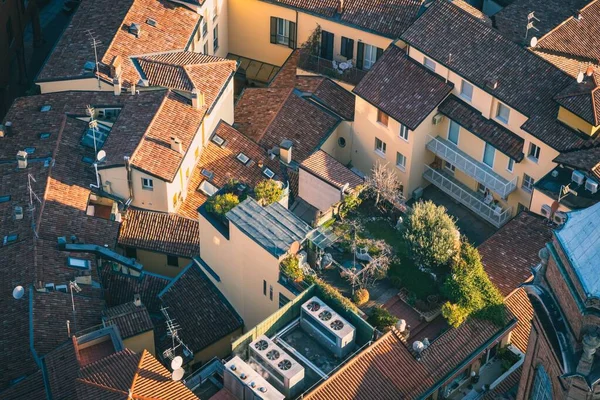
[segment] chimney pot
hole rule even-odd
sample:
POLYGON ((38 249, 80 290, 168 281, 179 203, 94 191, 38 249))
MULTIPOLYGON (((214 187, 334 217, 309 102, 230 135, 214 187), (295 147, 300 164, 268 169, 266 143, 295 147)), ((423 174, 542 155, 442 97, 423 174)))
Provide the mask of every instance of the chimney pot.
POLYGON ((25 169, 27 166, 27 161, 28 153, 24 151, 19 151, 17 154, 18 168, 21 169, 25 169))
POLYGON ((122 89, 122 85, 121 80, 119 77, 115 77, 114 79, 113 77, 113 85, 114 95, 117 96, 121 95, 122 89))
POLYGON ((280 160, 287 164, 290 164, 292 160, 292 151, 293 143, 291 140, 285 139, 281 142, 280 147, 280 160))
POLYGON ((130 91, 132 96, 136 94, 136 87, 135 83, 131 83, 130 91))
POLYGON ((171 136, 170 138, 171 142, 171 148, 181 154, 183 154, 182 142, 179 138, 175 136, 171 136))
POLYGON ((589 77, 591 77, 593 75, 594 71, 594 67, 591 65, 589 65, 586 71, 586 75, 589 77))
POLYGON ((140 294, 139 293, 135 293, 137 294, 134 294, 134 302, 135 306, 140 307, 142 305, 141 298, 140 294))

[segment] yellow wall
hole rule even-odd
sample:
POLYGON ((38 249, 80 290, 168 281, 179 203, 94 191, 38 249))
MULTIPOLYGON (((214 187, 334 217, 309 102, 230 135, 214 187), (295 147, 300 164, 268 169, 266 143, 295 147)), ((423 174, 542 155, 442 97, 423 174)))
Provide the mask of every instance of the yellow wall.
POLYGON ((242 328, 240 328, 229 335, 228 335, 204 349, 196 353, 195 352, 193 364, 199 363, 204 363, 210 360, 215 357, 224 358, 231 354, 231 344, 233 340, 234 340, 242 334, 242 328))
POLYGON ((582 119, 575 114, 566 109, 561 106, 558 113, 558 119, 574 129, 581 131, 589 135, 594 135, 600 129, 600 125, 595 127, 582 119))
POLYGON ((320 149, 324 151, 343 164, 346 165, 352 160, 352 144, 354 132, 351 121, 342 121, 335 130, 326 140, 321 146, 320 149), (344 139, 346 144, 344 148, 339 145, 340 137, 344 139))
MULTIPOLYGON (((555 200, 555 199, 551 198, 545 194, 536 189, 535 188, 531 199, 531 203, 529 206, 529 210, 541 216, 541 207, 544 205, 548 205, 552 206, 555 200)), ((567 212, 571 211, 571 209, 565 206, 561 203, 559 206, 558 211, 567 212)))
POLYGON ((145 349, 149 351, 153 355, 157 354, 155 352, 154 331, 150 330, 148 331, 128 338, 123 340, 123 343, 125 347, 132 350, 137 353, 141 353, 145 349))
POLYGON ((80 91, 113 91, 113 86, 101 80, 100 81, 100 90, 98 86, 98 80, 94 78, 87 78, 83 79, 60 80, 49 82, 42 82, 38 83, 42 94, 49 93, 67 91, 71 90, 80 91))
POLYGON ((170 277, 174 277, 182 271, 192 260, 188 258, 178 257, 178 267, 167 265, 167 255, 165 254, 139 249, 136 249, 137 259, 143 266, 146 271, 170 277))

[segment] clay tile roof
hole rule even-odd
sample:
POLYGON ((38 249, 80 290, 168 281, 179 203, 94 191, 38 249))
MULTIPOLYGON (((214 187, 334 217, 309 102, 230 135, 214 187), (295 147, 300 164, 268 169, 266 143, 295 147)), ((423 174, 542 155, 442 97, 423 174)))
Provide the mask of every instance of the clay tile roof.
POLYGON ((502 9, 493 16, 496 28, 505 36, 516 43, 523 44, 525 39, 527 20, 528 15, 533 12, 537 20, 532 20, 536 29, 529 32, 528 39, 526 45, 529 45, 529 40, 534 36, 539 38, 545 35, 559 25, 564 21, 573 16, 575 12, 585 6, 591 0, 516 0, 502 9))
MULTIPOLYGON (((162 305, 168 309, 169 316, 181 326, 180 337, 185 344, 195 353, 205 348, 244 326, 241 318, 196 262, 193 262, 159 294, 162 305)), ((169 348, 172 344, 170 338, 166 338, 167 342, 165 347, 169 348)))
POLYGON ((30 375, 7 389, 0 392, 0 397, 4 400, 40 399, 48 398, 44 382, 42 371, 38 369, 38 371, 30 375))
POLYGON ((359 185, 363 184, 364 180, 345 166, 328 154, 322 150, 318 150, 301 163, 300 168, 310 172, 311 173, 336 187, 336 188, 341 189, 345 184, 349 184, 349 188, 353 189, 359 185))
POLYGON ((557 121, 558 104, 554 103, 553 96, 572 82, 572 78, 542 59, 504 37, 497 31, 448 1, 437 1, 402 35, 402 40, 423 53, 438 63, 448 67, 454 72, 526 116, 528 120, 520 127, 558 151, 584 147, 589 141, 570 128, 557 121), (494 90, 489 87, 490 81, 499 83, 494 90))
POLYGON ((130 208, 127 212, 121 226, 118 242, 120 245, 132 247, 189 258, 196 256, 199 252, 199 240, 198 221, 174 214, 130 208))
POLYGON ((488 26, 492 26, 492 22, 490 18, 484 13, 464 0, 450 0, 453 4, 467 12, 488 26))
POLYGON ((73 340, 68 340, 68 342, 57 348, 45 356, 43 360, 52 398, 61 399, 72 399, 75 392, 75 383, 80 367, 73 340))
POLYGON ((122 340, 153 329, 153 325, 148 310, 144 305, 137 306, 132 302, 108 308, 104 312, 103 322, 107 325, 117 324, 122 340))
POLYGON ((404 51, 393 44, 385 51, 383 55, 354 89, 354 93, 364 99, 409 128, 413 130, 429 115, 452 90, 452 85, 447 84, 443 79, 408 57, 404 51))
POLYGON ((596 147, 594 148, 562 153, 553 160, 554 162, 567 165, 573 168, 580 169, 594 173, 598 177, 600 178, 600 147, 596 147))
POLYGON ((129 56, 136 55, 186 49, 201 16, 183 5, 165 0, 126 0, 118 2, 83 0, 65 31, 38 76, 37 81, 47 81, 57 78, 84 76, 84 63, 95 60, 93 47, 90 43, 89 29, 99 43, 98 54, 101 64, 99 75, 105 80, 112 82, 108 72, 109 67, 116 55, 122 59, 122 76, 125 83, 137 83, 139 76, 129 56), (136 37, 127 30, 132 23, 138 23, 141 28, 140 37, 136 37), (156 21, 156 26, 152 26, 147 23, 148 18, 156 21))
POLYGON ((521 366, 512 372, 506 377, 493 389, 485 393, 482 399, 485 400, 511 400, 516 399, 519 383, 521 379, 522 371, 522 366, 521 366))
POLYGON ((134 59, 140 67, 140 77, 148 80, 150 86, 160 86, 172 89, 191 92, 195 88, 205 95, 205 101, 209 111, 213 107, 218 97, 237 69, 237 62, 218 57, 183 51, 143 56, 134 59))
POLYGON ((478 110, 463 101, 455 95, 450 95, 439 105, 439 111, 473 134, 492 145, 497 149, 518 162, 524 158, 523 150, 524 146, 524 139, 514 133, 493 120, 485 118, 478 110))
POLYGON ((594 76, 590 77, 585 76, 583 83, 574 83, 557 94, 554 98, 558 104, 570 111, 594 126, 600 125, 600 86, 598 81, 594 76))
POLYGON ((219 146, 211 140, 202 152, 197 167, 193 169, 188 186, 188 192, 186 198, 177 211, 180 215, 197 220, 198 214, 197 209, 209 198, 197 188, 207 178, 202 174, 202 170, 213 171, 213 177, 208 181, 218 188, 222 188, 233 179, 253 187, 258 183, 267 178, 263 173, 263 168, 267 167, 277 174, 279 170, 279 163, 277 159, 271 160, 267 155, 267 151, 222 120, 211 137, 218 136, 225 140, 225 146, 219 146), (236 157, 241 153, 245 154, 251 161, 244 165, 236 157))
POLYGON ((484 267, 491 280, 505 297, 518 288, 520 284, 528 280, 531 276, 531 268, 539 263, 538 252, 551 240, 552 229, 545 218, 526 212, 521 212, 478 247, 484 267))
POLYGON ((277 89, 265 88, 257 88, 255 89, 246 89, 237 103, 235 109, 236 122, 234 126, 241 132, 266 149, 278 147, 283 140, 287 139, 293 142, 292 158, 296 161, 301 162, 319 147, 322 142, 332 133, 339 123, 340 119, 314 102, 304 98, 292 88, 277 89), (311 118, 305 118, 306 115, 311 115, 311 118))
POLYGON ((533 308, 524 288, 519 288, 511 294, 505 299, 505 303, 508 308, 517 318, 518 322, 511 334, 511 344, 515 346, 524 353, 526 353, 531 327, 531 322, 533 318, 533 308))

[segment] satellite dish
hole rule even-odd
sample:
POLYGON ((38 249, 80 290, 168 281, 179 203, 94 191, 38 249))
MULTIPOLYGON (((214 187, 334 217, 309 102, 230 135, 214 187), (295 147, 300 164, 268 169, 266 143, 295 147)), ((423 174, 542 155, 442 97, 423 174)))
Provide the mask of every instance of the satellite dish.
POLYGON ((172 372, 172 380, 175 381, 180 381, 183 377, 185 371, 181 368, 178 368, 172 372))
POLYGON ((98 162, 103 162, 105 160, 106 156, 106 152, 104 150, 100 150, 97 155, 97 157, 96 157, 98 162))
POLYGON ((584 74, 583 72, 579 72, 577 76, 577 83, 581 83, 582 82, 584 78, 584 74))
POLYGON ((183 358, 180 356, 176 356, 171 362, 171 369, 175 371, 176 370, 180 369, 183 364, 183 358))
POLYGON ((531 38, 530 43, 530 47, 535 48, 538 42, 537 36, 536 38, 535 36, 531 38))
POLYGON ((24 296, 25 292, 25 290, 22 285, 21 287, 20 285, 16 287, 15 287, 13 291, 13 297, 18 300, 19 299, 20 299, 24 296))

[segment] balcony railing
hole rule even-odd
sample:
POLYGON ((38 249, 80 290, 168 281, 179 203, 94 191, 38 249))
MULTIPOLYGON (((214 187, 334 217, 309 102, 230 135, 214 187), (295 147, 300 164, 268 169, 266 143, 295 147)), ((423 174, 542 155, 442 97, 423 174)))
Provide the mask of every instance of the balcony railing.
POLYGON ((512 207, 503 210, 500 206, 491 206, 485 203, 479 193, 474 192, 454 178, 446 174, 436 170, 425 164, 425 170, 423 177, 450 196, 473 211, 477 215, 498 228, 505 224, 510 218, 512 214, 512 207))
POLYGON ((449 141, 442 138, 429 136, 430 139, 427 144, 427 148, 439 157, 452 164, 458 169, 462 171, 492 191, 505 198, 517 188, 517 177, 509 181, 496 173, 488 166, 474 159, 459 149, 456 145, 449 141))
POLYGON ((306 51, 301 51, 298 63, 298 68, 345 82, 351 85, 356 86, 362 79, 366 75, 367 71, 361 70, 355 67, 349 68, 342 71, 340 68, 334 68, 334 62, 315 55, 310 54, 306 51))

